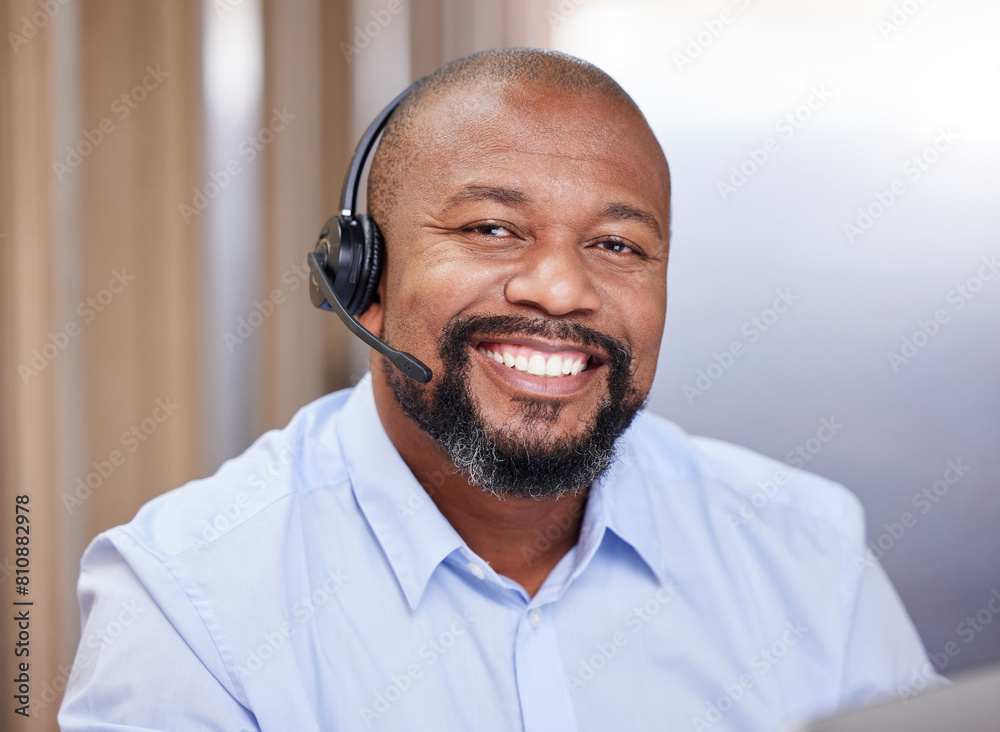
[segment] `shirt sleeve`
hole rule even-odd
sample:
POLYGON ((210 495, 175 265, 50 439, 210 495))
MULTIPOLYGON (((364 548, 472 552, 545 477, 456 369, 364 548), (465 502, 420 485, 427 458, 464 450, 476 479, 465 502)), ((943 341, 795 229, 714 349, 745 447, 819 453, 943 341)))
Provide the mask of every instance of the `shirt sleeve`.
POLYGON ((856 561, 851 571, 861 574, 848 635, 842 678, 841 706, 845 708, 862 705, 892 697, 905 698, 948 683, 931 665, 918 634, 890 580, 879 563, 865 559, 856 561))
MULTIPOLYGON (((107 533, 100 535, 88 549, 82 562, 78 590, 82 620, 81 638, 58 717, 60 729, 65 732, 82 731, 95 732, 131 730, 259 730, 253 714, 234 697, 229 677, 219 678, 218 669, 224 667, 216 651, 214 658, 203 658, 212 646, 202 641, 211 636, 202 628, 203 635, 185 638, 175 624, 203 623, 180 587, 171 595, 158 590, 156 600, 107 533), (193 651, 190 641, 195 640, 200 653, 193 651)), ((162 586, 169 587, 169 571, 162 567, 162 586)))

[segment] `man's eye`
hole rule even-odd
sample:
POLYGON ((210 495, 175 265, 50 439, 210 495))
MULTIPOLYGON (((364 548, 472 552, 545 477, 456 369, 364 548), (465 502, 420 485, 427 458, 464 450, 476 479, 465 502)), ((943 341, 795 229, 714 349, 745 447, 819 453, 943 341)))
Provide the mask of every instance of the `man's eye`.
POLYGON ((615 240, 607 240, 597 243, 598 246, 612 252, 621 254, 638 253, 636 250, 621 241, 615 240))
POLYGON ((499 237, 512 236, 511 232, 504 227, 496 224, 483 224, 468 228, 467 230, 488 237, 499 237))

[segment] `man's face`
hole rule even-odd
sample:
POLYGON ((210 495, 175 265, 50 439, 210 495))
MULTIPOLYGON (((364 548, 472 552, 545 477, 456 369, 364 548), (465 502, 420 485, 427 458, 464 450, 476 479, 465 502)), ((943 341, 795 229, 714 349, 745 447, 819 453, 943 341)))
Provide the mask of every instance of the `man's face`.
POLYGON ((382 304, 366 313, 365 320, 393 346, 411 353, 431 367, 435 377, 426 387, 415 384, 386 365, 386 379, 405 414, 445 446, 456 465, 485 488, 502 495, 546 495, 585 487, 608 465, 614 441, 643 402, 652 383, 665 316, 669 202, 668 177, 661 150, 643 122, 625 107, 602 97, 572 95, 546 88, 491 89, 454 94, 431 105, 419 118, 415 157, 406 168, 390 221, 383 223, 388 260, 381 287, 382 304), (469 462, 493 460, 492 472, 477 471, 469 462), (475 455, 456 456, 462 449, 475 455))

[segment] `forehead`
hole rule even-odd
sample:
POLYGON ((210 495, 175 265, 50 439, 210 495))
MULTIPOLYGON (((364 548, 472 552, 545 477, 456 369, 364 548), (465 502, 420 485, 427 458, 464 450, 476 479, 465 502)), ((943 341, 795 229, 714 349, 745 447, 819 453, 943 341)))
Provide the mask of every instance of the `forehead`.
POLYGON ((573 93, 544 84, 483 84, 441 93, 421 107, 414 121, 409 171, 424 187, 442 187, 479 182, 477 176, 496 176, 499 183, 521 178, 548 178, 549 185, 594 184, 596 179, 605 187, 627 187, 657 209, 665 212, 669 206, 669 175, 663 152, 642 116, 623 101, 596 93, 573 93))

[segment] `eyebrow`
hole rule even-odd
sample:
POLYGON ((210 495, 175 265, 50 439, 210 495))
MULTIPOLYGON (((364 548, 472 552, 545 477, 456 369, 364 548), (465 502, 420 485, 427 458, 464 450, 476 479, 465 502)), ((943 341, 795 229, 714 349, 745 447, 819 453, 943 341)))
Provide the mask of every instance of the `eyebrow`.
MULTIPOLYGON (((520 205, 530 201, 529 197, 518 189, 504 186, 470 185, 463 188, 448 198, 442 210, 445 212, 463 203, 481 201, 492 201, 508 205, 520 205)), ((652 230, 658 238, 662 238, 661 228, 655 216, 644 210, 622 202, 608 203, 601 211, 599 217, 604 219, 636 221, 652 230)))
POLYGON ((509 205, 516 205, 523 204, 529 201, 529 197, 521 191, 515 188, 499 186, 470 185, 463 188, 448 198, 442 211, 447 211, 456 206, 467 202, 486 201, 492 201, 509 205))
POLYGON ((662 238, 661 228, 655 216, 648 212, 625 203, 610 203, 603 208, 600 214, 601 218, 617 220, 629 220, 636 221, 650 228, 658 237, 662 238))

